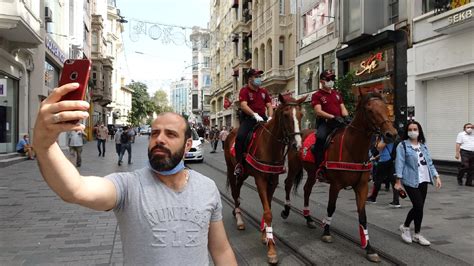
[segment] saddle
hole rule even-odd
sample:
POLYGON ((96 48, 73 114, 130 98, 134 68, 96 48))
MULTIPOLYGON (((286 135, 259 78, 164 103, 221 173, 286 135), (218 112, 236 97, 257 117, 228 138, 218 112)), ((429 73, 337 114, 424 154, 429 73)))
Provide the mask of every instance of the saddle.
MULTIPOLYGON (((244 169, 244 172, 246 172, 247 164, 251 166, 257 170, 264 173, 274 174, 278 174, 285 173, 286 171, 284 164, 265 162, 260 161, 253 156, 257 148, 257 147, 251 144, 257 139, 258 135, 257 129, 262 125, 260 124, 256 124, 249 133, 245 139, 244 145, 243 156, 244 160, 242 161, 242 165, 244 169)), ((231 146, 230 151, 231 155, 235 157, 236 156, 235 147, 235 141, 231 146)))
MULTIPOLYGON (((303 161, 313 163, 315 163, 315 156, 312 152, 312 146, 316 144, 316 140, 317 140, 316 134, 310 134, 305 140, 304 138, 303 146, 301 150, 300 151, 300 157, 303 161)), ((322 151, 316 151, 324 153, 327 149, 331 143, 336 133, 340 128, 336 128, 328 135, 325 141, 324 147, 322 151)))
MULTIPOLYGON (((345 162, 342 161, 342 145, 345 134, 345 128, 337 128, 331 132, 326 140, 323 151, 325 154, 323 161, 320 168, 318 171, 326 169, 348 171, 364 172, 372 170, 372 163, 370 162, 361 163, 345 162), (341 136, 341 140, 339 148, 339 161, 327 161, 327 148, 332 142, 335 135, 339 129, 343 129, 344 131, 341 136)), ((311 163, 315 163, 315 159, 313 154, 311 151, 311 146, 315 145, 316 139, 315 134, 311 134, 303 141, 303 146, 300 152, 300 156, 301 160, 307 162, 311 163)))

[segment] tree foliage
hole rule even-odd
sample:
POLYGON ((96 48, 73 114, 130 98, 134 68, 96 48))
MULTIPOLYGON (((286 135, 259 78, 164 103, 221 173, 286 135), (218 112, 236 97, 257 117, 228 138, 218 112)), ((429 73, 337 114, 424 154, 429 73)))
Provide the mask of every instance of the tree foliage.
POLYGON ((341 92, 346 108, 348 111, 350 116, 353 116, 356 107, 355 104, 355 100, 354 95, 352 92, 352 87, 354 83, 355 77, 355 72, 351 71, 340 77, 336 79, 335 83, 335 87, 341 92))
POLYGON ((154 112, 157 114, 159 114, 165 112, 172 112, 173 110, 174 109, 170 106, 169 105, 168 100, 168 96, 166 92, 160 89, 156 91, 152 99, 153 102, 155 106, 155 108, 154 112))
POLYGON ((127 86, 133 90, 132 95, 132 106, 130 114, 129 112, 128 122, 133 126, 138 126, 144 123, 148 117, 152 116, 155 109, 154 103, 151 99, 147 91, 147 85, 141 82, 133 81, 127 86))

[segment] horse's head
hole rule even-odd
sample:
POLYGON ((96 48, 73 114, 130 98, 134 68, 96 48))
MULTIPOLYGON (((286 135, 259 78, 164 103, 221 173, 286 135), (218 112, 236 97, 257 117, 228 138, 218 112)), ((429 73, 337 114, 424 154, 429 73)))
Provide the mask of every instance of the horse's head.
POLYGON ((393 127, 393 123, 389 120, 388 115, 388 111, 387 106, 381 94, 377 93, 368 93, 362 97, 357 108, 358 112, 362 111, 364 113, 361 114, 366 122, 369 130, 380 133, 385 143, 391 143, 398 137, 397 130, 393 127))
POLYGON ((283 136, 287 142, 291 142, 293 140, 291 138, 294 136, 296 142, 296 146, 298 150, 302 147, 301 128, 301 119, 303 115, 301 109, 301 105, 305 100, 307 96, 301 98, 297 100, 290 96, 285 97, 279 94, 279 100, 281 103, 275 112, 274 116, 283 131, 283 136))

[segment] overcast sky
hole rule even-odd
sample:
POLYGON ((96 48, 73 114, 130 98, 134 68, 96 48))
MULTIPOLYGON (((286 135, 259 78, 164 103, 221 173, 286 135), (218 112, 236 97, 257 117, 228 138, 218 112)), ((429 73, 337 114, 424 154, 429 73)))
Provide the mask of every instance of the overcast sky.
POLYGON ((209 0, 116 0, 117 7, 128 22, 123 33, 123 39, 125 47, 125 53, 128 64, 121 64, 127 81, 133 80, 137 81, 141 81, 147 84, 151 95, 158 89, 164 89, 168 92, 170 82, 180 78, 185 75, 190 79, 191 67, 185 68, 191 64, 192 59, 191 48, 184 43, 179 33, 186 33, 186 38, 189 42, 190 28, 185 31, 176 27, 173 31, 179 36, 174 38, 179 44, 162 44, 164 34, 158 35, 163 26, 152 27, 152 37, 159 37, 156 41, 150 37, 150 28, 153 24, 146 23, 147 34, 134 34, 135 30, 130 30, 138 24, 137 20, 182 26, 187 27, 198 26, 203 28, 207 28, 209 20, 209 0))

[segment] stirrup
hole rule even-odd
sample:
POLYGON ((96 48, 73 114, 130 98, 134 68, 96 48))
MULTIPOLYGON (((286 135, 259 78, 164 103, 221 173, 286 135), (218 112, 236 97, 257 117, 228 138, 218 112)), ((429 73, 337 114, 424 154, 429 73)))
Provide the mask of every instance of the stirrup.
POLYGON ((243 172, 243 165, 241 163, 237 163, 234 170, 234 176, 241 176, 243 172))

